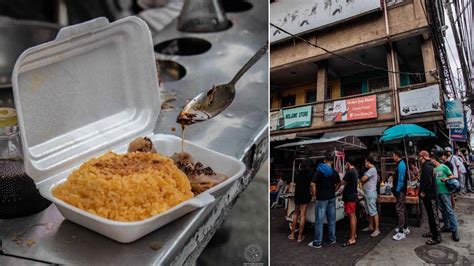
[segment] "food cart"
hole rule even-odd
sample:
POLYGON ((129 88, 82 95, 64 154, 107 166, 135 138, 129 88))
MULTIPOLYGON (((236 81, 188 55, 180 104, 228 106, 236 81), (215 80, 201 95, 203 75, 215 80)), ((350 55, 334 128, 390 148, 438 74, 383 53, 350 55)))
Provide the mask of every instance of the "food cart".
MULTIPOLYGON (((416 144, 414 144, 414 151, 412 155, 407 152, 407 141, 416 141, 424 138, 435 137, 434 133, 426 129, 414 124, 402 124, 386 129, 379 140, 382 144, 382 150, 384 150, 386 145, 397 144, 402 143, 404 150, 404 160, 406 160, 409 179, 411 179, 408 161, 410 159, 417 161, 417 157, 416 144)), ((379 195, 377 200, 379 213, 380 214, 382 209, 380 205, 384 204, 395 203, 396 201, 395 197, 391 195, 390 190, 386 186, 389 182, 389 178, 394 172, 395 163, 391 162, 391 157, 382 157, 381 164, 382 180, 381 189, 382 193, 379 195)), ((409 182, 409 186, 406 198, 406 204, 414 206, 416 218, 416 225, 419 226, 422 222, 422 213, 421 202, 418 196, 418 187, 417 182, 409 182)))
MULTIPOLYGON (((280 145, 274 148, 293 152, 294 158, 292 166, 292 184, 294 183, 295 173, 297 162, 303 159, 307 159, 316 160, 324 158, 324 153, 330 150, 334 150, 335 154, 334 161, 334 168, 342 179, 345 173, 344 161, 345 155, 345 151, 352 150, 361 150, 366 149, 365 144, 360 141, 356 136, 345 136, 341 137, 312 139, 280 145)), ((288 200, 286 219, 289 223, 291 229, 292 217, 295 206, 293 198, 294 196, 294 186, 291 185, 288 193, 283 196, 288 200)), ((340 193, 336 193, 336 222, 344 218, 344 205, 340 193)), ((306 214, 306 221, 311 224, 315 224, 315 202, 311 201, 308 206, 306 214)))

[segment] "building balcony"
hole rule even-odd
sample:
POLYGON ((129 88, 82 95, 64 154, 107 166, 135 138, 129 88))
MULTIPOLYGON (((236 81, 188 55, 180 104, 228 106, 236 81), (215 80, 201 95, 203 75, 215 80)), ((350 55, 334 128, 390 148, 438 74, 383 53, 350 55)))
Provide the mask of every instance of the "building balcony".
POLYGON ((443 120, 442 99, 438 83, 422 83, 404 87, 398 89, 400 108, 394 108, 394 101, 393 96, 394 90, 390 88, 378 91, 359 94, 350 96, 304 104, 272 109, 270 113, 270 129, 272 135, 277 135, 291 133, 302 133, 313 134, 372 127, 390 126, 395 124, 395 112, 399 109, 401 121, 404 123, 434 121, 443 120))

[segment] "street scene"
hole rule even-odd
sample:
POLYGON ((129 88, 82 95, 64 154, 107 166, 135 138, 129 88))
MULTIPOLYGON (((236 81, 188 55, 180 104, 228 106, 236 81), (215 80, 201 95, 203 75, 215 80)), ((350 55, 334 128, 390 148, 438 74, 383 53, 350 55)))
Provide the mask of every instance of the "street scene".
POLYGON ((351 1, 322 0, 318 1, 271 1, 270 6, 270 230, 270 262, 275 265, 410 265, 443 264, 474 265, 474 207, 473 180, 474 160, 471 141, 473 68, 472 16, 473 8, 471 1, 413 0, 351 1))

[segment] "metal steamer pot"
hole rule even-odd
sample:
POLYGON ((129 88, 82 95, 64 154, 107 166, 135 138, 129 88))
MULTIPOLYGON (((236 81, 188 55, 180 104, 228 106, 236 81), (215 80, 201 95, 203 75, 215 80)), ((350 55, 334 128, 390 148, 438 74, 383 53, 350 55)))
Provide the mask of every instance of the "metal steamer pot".
POLYGON ((29 48, 54 39, 59 29, 59 25, 44 22, 12 19, 7 17, 0 17, 0 107, 9 107, 14 108, 12 88, 11 81, 11 77, 14 66, 17 59, 23 51, 29 48))
MULTIPOLYGON (((12 89, 11 77, 14 66, 17 59, 23 51, 29 48, 54 39, 60 27, 54 24, 32 21, 17 20, 4 17, 0 17, 0 107, 6 107, 15 108, 12 89)), ((1 159, 0 180, 0 219, 7 219, 31 215, 41 211, 49 206, 50 202, 43 198, 39 193, 32 179, 26 175, 22 161, 12 161, 5 159, 1 159)), ((2 134, 0 141, 6 141, 2 134)))

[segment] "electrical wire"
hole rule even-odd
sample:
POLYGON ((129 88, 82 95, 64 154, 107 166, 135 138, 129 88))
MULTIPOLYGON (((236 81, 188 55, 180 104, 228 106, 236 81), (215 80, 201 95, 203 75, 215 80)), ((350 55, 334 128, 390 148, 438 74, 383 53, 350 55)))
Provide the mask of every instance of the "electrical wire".
POLYGON ((417 76, 428 74, 432 74, 432 71, 420 72, 406 72, 394 71, 381 67, 376 66, 362 62, 340 54, 329 50, 316 44, 314 44, 301 37, 295 35, 272 23, 270 23, 271 26, 292 37, 296 39, 300 40, 309 45, 313 47, 318 48, 328 53, 333 55, 350 62, 364 66, 370 68, 377 70, 383 71, 388 73, 392 73, 410 75, 419 75, 417 76))
MULTIPOLYGON (((439 52, 434 55, 438 57, 439 62, 441 62, 441 69, 440 73, 442 76, 445 87, 449 86, 451 90, 445 89, 445 93, 450 97, 454 96, 454 98, 458 98, 458 92, 454 86, 453 81, 453 75, 450 67, 449 66, 449 61, 445 51, 445 47, 443 45, 444 41, 441 41, 442 39, 439 34, 439 30, 441 30, 441 25, 436 24, 440 24, 438 20, 432 21, 428 16, 426 8, 428 3, 428 1, 419 0, 421 6, 426 19, 429 25, 430 25, 429 30, 431 38, 435 47, 439 52), (441 58, 442 56, 448 66, 443 65, 441 58)), ((437 14, 437 10, 434 10, 434 13, 437 14)), ((432 13, 431 16, 435 17, 432 13)), ((436 5, 435 1, 434 5, 436 5)))
MULTIPOLYGON (((462 22, 464 21, 464 17, 463 14, 465 10, 465 8, 461 13, 460 10, 459 2, 455 1, 454 4, 456 12, 459 14, 456 18, 456 21, 454 22, 455 26, 457 21, 457 29, 456 29, 461 40, 461 49, 464 55, 464 59, 465 57, 467 61, 469 57, 468 55, 468 51, 466 51, 465 36, 464 26, 462 22), (457 20, 461 18, 463 18, 459 21, 457 20)), ((470 72, 469 62, 465 62, 465 64, 468 68, 468 72, 470 72)), ((469 3, 464 7, 466 8, 469 4, 469 3)))
MULTIPOLYGON (((463 73, 463 77, 465 82, 466 90, 466 94, 468 101, 472 101, 472 96, 471 85, 469 80, 470 74, 469 68, 465 66, 470 62, 467 62, 465 57, 466 53, 465 47, 463 43, 462 27, 454 23, 454 19, 451 4, 450 2, 446 2, 445 7, 447 10, 452 29, 456 43, 459 59, 463 73)), ((459 12, 459 6, 455 3, 454 5, 456 12, 459 12)))
MULTIPOLYGON (((470 57, 471 59, 469 48, 470 50, 470 40, 472 40, 469 32, 468 29, 470 29, 466 20, 466 17, 464 13, 465 12, 467 7, 471 4, 471 0, 469 0, 465 5, 462 11, 458 16, 456 19, 457 22, 459 20, 458 24, 461 37, 463 41, 462 42, 462 46, 464 54, 465 57, 468 62, 466 62, 467 70, 470 76, 471 72, 471 65, 469 61, 470 57)), ((459 5, 464 4, 464 0, 461 2, 463 3, 456 2, 457 10, 459 11, 461 6, 459 5)))
MULTIPOLYGON (((452 57, 455 58, 454 54, 449 43, 446 39, 446 38, 445 36, 445 41, 448 47, 448 49, 452 57)), ((456 69, 460 68, 459 67, 456 60, 453 60, 456 66, 456 69)))
POLYGON ((456 17, 455 22, 455 24, 458 20, 464 13, 469 5, 471 4, 472 0, 469 0, 462 10, 460 14, 456 17))

